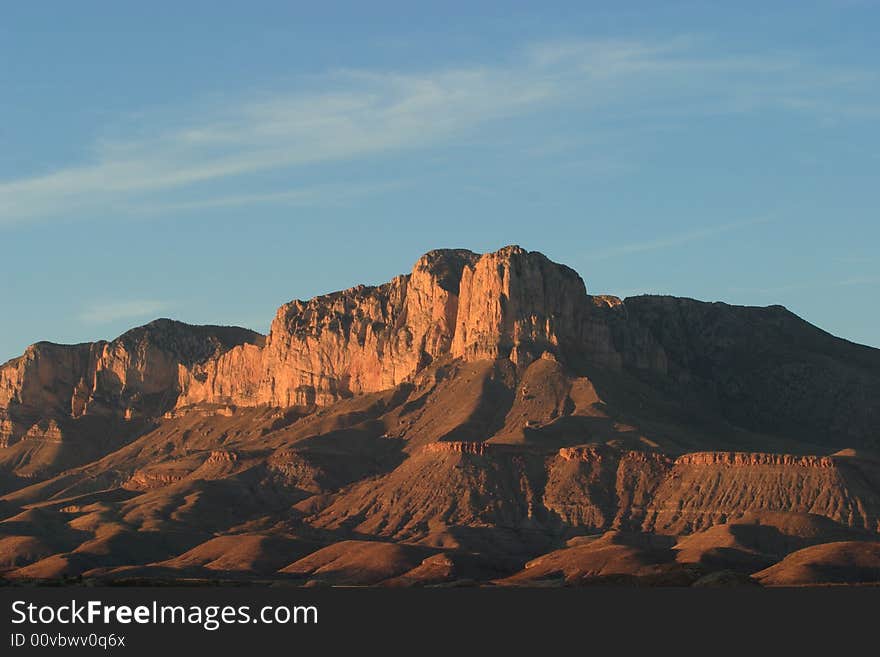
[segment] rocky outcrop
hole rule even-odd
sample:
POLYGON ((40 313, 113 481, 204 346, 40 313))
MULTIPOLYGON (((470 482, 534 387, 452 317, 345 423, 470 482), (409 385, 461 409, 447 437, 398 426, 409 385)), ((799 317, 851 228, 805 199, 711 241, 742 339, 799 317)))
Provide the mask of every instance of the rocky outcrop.
POLYGON ((21 440, 34 440, 52 443, 61 443, 63 439, 63 433, 57 421, 53 419, 44 419, 33 425, 23 436, 21 440))
MULTIPOLYGON (((27 436, 31 438, 44 434, 43 424, 63 418, 78 418, 88 415, 110 415, 128 419, 159 415, 175 405, 179 391, 179 368, 192 368, 239 344, 257 344, 262 337, 252 331, 230 327, 193 326, 163 318, 130 331, 110 342, 103 341, 76 345, 60 345, 44 342, 31 345, 22 356, 0 366, 0 444, 10 445, 27 436)), ((60 431, 48 432, 60 440, 60 431)))
POLYGON ((579 275, 567 267, 553 263, 541 254, 532 254, 514 246, 481 257, 473 266, 464 269, 461 280, 459 309, 451 356, 472 360, 509 358, 518 364, 526 364, 545 351, 553 353, 580 347, 581 321, 587 298, 585 286, 579 275))
POLYGON ((660 533, 680 534, 698 531, 748 512, 785 512, 808 513, 829 518, 845 526, 876 531, 880 514, 879 481, 873 471, 854 467, 844 459, 840 462, 830 457, 751 453, 694 453, 679 457, 650 500, 643 529, 660 533))
POLYGON ((212 450, 206 461, 207 464, 215 464, 219 463, 224 464, 235 463, 238 459, 238 455, 236 452, 228 450, 212 450))
POLYGON ((5 448, 15 441, 15 424, 12 419, 7 416, 4 410, 0 415, 0 448, 5 448))
POLYGON ((175 483, 184 479, 192 473, 188 470, 178 470, 168 469, 158 470, 143 469, 135 471, 132 476, 123 484, 123 488, 130 490, 144 491, 164 487, 175 483))
POLYGON ((718 465, 736 467, 771 466, 816 468, 834 468, 834 460, 830 457, 816 456, 812 455, 804 456, 793 455, 744 452, 703 452, 683 455, 675 460, 675 465, 682 466, 714 466, 718 465))
POLYGON ((73 401, 81 395, 83 377, 86 373, 91 357, 91 345, 57 345, 49 343, 38 343, 28 347, 23 355, 0 366, 0 417, 3 421, 5 443, 12 444, 40 419, 54 415, 74 415, 79 404, 73 401))
POLYGON ((296 300, 282 306, 277 312, 264 348, 247 345, 233 350, 191 372, 183 372, 181 382, 184 391, 179 405, 209 402, 245 405, 305 406, 313 404, 326 405, 354 394, 388 389, 407 379, 434 359, 448 353, 453 337, 462 270, 478 257, 470 252, 449 250, 428 253, 417 262, 411 274, 377 287, 361 286, 304 301, 296 300))
POLYGON ((182 394, 178 405, 203 403, 288 406, 327 405, 351 395, 388 389, 405 381, 439 358, 458 358, 466 361, 509 359, 522 368, 543 354, 574 358, 586 353, 605 365, 615 366, 623 362, 612 346, 612 332, 601 317, 621 302, 603 296, 593 304, 578 273, 535 252, 512 246, 481 256, 465 250, 432 251, 419 259, 410 273, 378 287, 361 286, 306 301, 294 301, 279 308, 263 349, 246 344, 181 375, 182 394))
POLYGON ((479 456, 484 456, 488 450, 498 451, 498 447, 484 442, 452 441, 444 441, 427 444, 423 449, 427 452, 433 454, 469 454, 479 456))

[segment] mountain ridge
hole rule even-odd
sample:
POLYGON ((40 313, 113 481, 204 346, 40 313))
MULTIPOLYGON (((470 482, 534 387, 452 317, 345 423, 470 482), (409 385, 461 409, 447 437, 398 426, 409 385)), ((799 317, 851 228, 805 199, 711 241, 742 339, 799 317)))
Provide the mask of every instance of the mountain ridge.
MULTIPOLYGON (((631 577, 691 577, 693 563, 683 571, 668 537, 696 536, 725 524, 772 522, 783 535, 801 525, 765 514, 824 517, 829 537, 874 541, 880 531, 880 373, 880 351, 833 337, 779 306, 751 307, 650 295, 625 298, 591 294, 576 271, 514 245, 484 255, 458 248, 430 251, 409 272, 379 286, 357 286, 280 306, 267 336, 236 327, 194 326, 162 318, 111 340, 65 346, 40 342, 0 367, 0 516, 0 567, 10 578, 123 577, 126 572, 168 577, 176 572, 244 577, 253 564, 294 564, 268 552, 288 546, 352 546, 345 572, 369 567, 407 584, 483 572, 488 579, 514 574, 531 559, 556 550, 543 564, 560 564, 581 583, 598 554, 619 554, 631 577), (607 542, 568 550, 565 542, 606 532, 607 542), (17 519, 37 510, 61 538, 53 538, 37 523, 17 519), (237 547, 225 539, 199 551, 208 536, 249 536, 237 547), (215 565, 202 571, 183 555, 204 552, 215 565), (414 549, 366 549, 364 541, 388 542, 414 549), (238 556, 217 559, 218 545, 238 556), (431 563, 414 566, 414 554, 431 563)), ((685 544, 703 567, 716 567, 738 539, 718 532, 685 544)), ((317 578, 324 555, 272 574, 272 578, 317 578)), ((737 557, 764 569, 786 554, 749 549, 737 557)), ((837 554, 874 555, 857 547, 837 554)), ((519 574, 504 583, 533 581, 519 574)))

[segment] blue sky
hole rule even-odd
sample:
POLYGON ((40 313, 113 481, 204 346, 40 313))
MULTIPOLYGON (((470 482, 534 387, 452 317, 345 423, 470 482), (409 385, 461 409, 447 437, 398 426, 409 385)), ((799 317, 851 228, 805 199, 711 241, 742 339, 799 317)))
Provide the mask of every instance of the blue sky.
POLYGON ((362 283, 379 283, 408 270, 420 254, 435 247, 464 247, 483 252, 514 242, 578 269, 592 293, 665 293, 751 305, 783 304, 820 327, 857 342, 880 346, 878 179, 880 168, 880 9, 877 2, 705 3, 319 3, 82 3, 8 3, 0 27, 0 304, 0 362, 37 340, 73 342, 109 337, 161 315, 196 323, 242 324, 265 332, 278 304, 362 283))

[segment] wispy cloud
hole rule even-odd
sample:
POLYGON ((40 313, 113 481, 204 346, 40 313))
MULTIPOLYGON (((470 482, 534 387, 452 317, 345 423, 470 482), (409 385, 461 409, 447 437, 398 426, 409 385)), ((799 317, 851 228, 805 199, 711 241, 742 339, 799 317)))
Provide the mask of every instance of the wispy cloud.
POLYGON ((134 300, 103 302, 94 303, 85 308, 77 317, 81 322, 89 324, 105 324, 125 319, 152 318, 158 313, 164 312, 172 305, 168 302, 155 300, 142 300, 134 300))
POLYGON ((841 114, 841 102, 864 111, 865 101, 857 91, 873 88, 876 76, 862 72, 822 70, 792 54, 708 55, 699 39, 681 38, 661 42, 611 41, 545 43, 510 56, 506 63, 410 73, 352 70, 335 71, 303 82, 301 88, 225 103, 220 110, 198 106, 176 109, 171 119, 143 111, 130 127, 129 134, 97 140, 81 162, 59 167, 50 173, 0 181, 0 225, 65 216, 130 213, 140 207, 165 204, 180 208, 274 202, 300 202, 311 194, 312 203, 330 198, 288 182, 283 189, 257 193, 243 185, 239 193, 213 201, 205 200, 204 184, 219 180, 243 183, 253 174, 332 162, 352 161, 436 144, 498 120, 565 105, 582 108, 586 122, 595 113, 605 111, 622 121, 645 113, 742 112, 772 106, 794 111, 841 114))
POLYGON ((196 198, 183 201, 161 202, 137 209, 142 213, 166 213, 198 209, 214 209, 271 204, 296 207, 330 206, 334 205, 343 206, 363 197, 399 189, 407 184, 403 181, 392 181, 385 183, 344 185, 340 184, 317 185, 286 191, 259 193, 249 193, 196 198))
POLYGON ((759 217, 752 219, 731 223, 702 227, 686 232, 656 238, 651 240, 634 242, 617 246, 592 254, 587 255, 589 260, 597 260, 630 255, 682 246, 690 243, 705 240, 726 233, 770 222, 770 217, 759 217))

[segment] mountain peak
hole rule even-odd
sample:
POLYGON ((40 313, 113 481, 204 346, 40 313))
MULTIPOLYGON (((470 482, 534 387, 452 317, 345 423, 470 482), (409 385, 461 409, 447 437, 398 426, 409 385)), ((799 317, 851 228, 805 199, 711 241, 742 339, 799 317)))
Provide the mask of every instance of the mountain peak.
MULTIPOLYGON (((552 549, 506 583, 529 582, 566 569, 571 582, 600 567, 609 549, 624 564, 652 544, 673 546, 672 536, 705 530, 679 552, 696 560, 729 556, 731 565, 765 568, 767 555, 729 548, 748 537, 748 523, 766 551, 766 526, 834 541, 880 531, 880 469, 871 453, 877 446, 880 351, 839 340, 778 307, 753 308, 675 298, 590 296, 576 271, 513 244, 485 255, 458 248, 429 251, 410 270, 379 286, 359 286, 279 307, 268 337, 235 327, 195 326, 163 318, 126 332, 115 340, 67 346, 42 343, 0 368, 0 494, 0 517, 15 517, 15 531, 53 534, 46 546, 27 537, 5 540, 0 559, 19 578, 104 573, 107 566, 131 576, 132 559, 154 574, 214 573, 217 568, 247 569, 268 557, 267 575, 326 572, 326 564, 349 560, 340 570, 369 574, 381 550, 403 559, 407 577, 437 576, 423 549, 442 549, 441 570, 457 567, 453 556, 483 553, 490 562, 517 564, 552 549), (373 537, 325 546, 293 564, 288 557, 300 531, 304 541, 373 537), (603 538, 563 543, 566 538, 604 533, 603 538), (728 531, 711 527, 730 518, 739 524, 728 531)), ((682 566, 675 550, 662 550, 670 568, 682 566)), ((658 554, 643 554, 652 569, 658 554)))
MULTIPOLYGON (((442 249, 430 251, 419 258, 410 273, 377 287, 356 287, 302 302, 294 301, 279 308, 264 350, 253 350, 247 345, 232 350, 185 378, 182 405, 203 402, 286 406, 331 403, 350 395, 387 389, 404 382, 438 359, 462 359, 466 361, 508 359, 521 368, 547 352, 563 359, 568 352, 579 351, 584 340, 584 314, 592 311, 582 279, 574 270, 551 261, 543 254, 512 245, 484 255, 464 249, 442 249), (233 371, 233 362, 245 360, 232 379, 222 373, 233 371)), ((609 351, 608 335, 601 336, 602 350, 609 351)))
MULTIPOLYGON (((519 373, 544 356, 571 370, 599 369, 650 378, 670 387, 693 387, 692 395, 715 396, 731 416, 746 406, 724 400, 763 395, 752 403, 765 407, 774 398, 780 403, 769 412, 742 411, 737 421, 795 428, 806 435, 818 435, 828 426, 818 382, 829 378, 828 369, 817 379, 817 359, 834 359, 841 365, 831 373, 843 384, 880 363, 876 350, 859 348, 836 339, 782 310, 736 307, 668 297, 634 297, 623 302, 614 297, 590 296, 578 273, 538 252, 513 244, 483 255, 464 249, 440 249, 427 252, 416 261, 410 273, 378 286, 362 286, 280 306, 267 337, 236 327, 194 326, 162 317, 110 341, 71 346, 43 344, 0 368, 0 415, 15 420, 17 436, 46 408, 75 417, 91 413, 148 416, 164 409, 204 404, 287 407, 331 404, 356 395, 387 390, 414 380, 434 363, 502 361, 519 373), (811 403, 801 403, 807 396, 784 400, 767 388, 775 376, 797 379, 779 383, 816 389, 811 403), (728 373, 724 380, 715 379, 720 368, 728 373), (736 363, 754 362, 748 371, 736 363)), ((875 420, 854 399, 849 428, 835 427, 833 432, 866 435, 875 420)))

